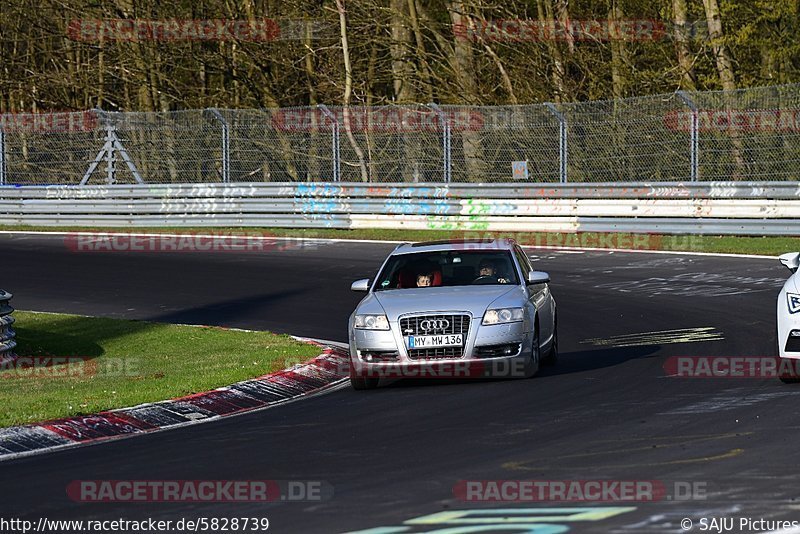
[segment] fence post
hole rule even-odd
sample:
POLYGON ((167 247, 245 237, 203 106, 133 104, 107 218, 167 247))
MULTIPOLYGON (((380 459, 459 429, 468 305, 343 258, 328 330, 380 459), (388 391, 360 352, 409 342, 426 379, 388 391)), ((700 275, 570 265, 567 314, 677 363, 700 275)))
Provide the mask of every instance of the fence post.
POLYGON ((436 103, 430 103, 429 107, 437 113, 443 128, 443 181, 446 183, 450 183, 452 176, 451 134, 451 125, 444 112, 436 103))
POLYGON ((329 109, 325 104, 318 104, 317 106, 322 112, 332 123, 332 145, 333 167, 333 182, 339 182, 341 178, 340 141, 339 124, 337 118, 329 109))
POLYGON ((5 135, 1 121, 0 124, 0 185, 6 185, 5 164, 5 135))
POLYGON ((229 127, 227 122, 217 108, 210 108, 211 113, 220 121, 222 128, 222 179, 223 183, 230 183, 230 148, 229 127))
MULTIPOLYGON (((116 163, 115 150, 112 149, 107 151, 105 155, 106 165, 106 183, 110 185, 115 183, 116 179, 116 163)), ((114 133, 114 125, 107 121, 106 128, 106 141, 111 143, 113 147, 114 133)))
POLYGON ((566 118, 563 113, 560 112, 553 103, 547 102, 544 104, 552 114, 556 117, 559 122, 559 173, 560 183, 567 183, 567 160, 568 156, 567 133, 567 123, 566 118))
POLYGON ((694 182, 698 181, 699 168, 698 153, 699 138, 698 117, 698 109, 686 92, 680 90, 676 92, 677 95, 691 111, 690 142, 690 153, 691 181, 694 182))

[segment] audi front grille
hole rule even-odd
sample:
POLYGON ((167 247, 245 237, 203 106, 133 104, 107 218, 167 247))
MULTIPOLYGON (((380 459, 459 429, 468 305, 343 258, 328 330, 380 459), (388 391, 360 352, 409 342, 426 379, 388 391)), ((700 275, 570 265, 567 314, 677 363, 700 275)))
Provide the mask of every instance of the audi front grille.
POLYGON ((402 336, 417 335, 451 335, 462 334, 463 341, 461 346, 418 349, 407 349, 409 358, 413 360, 449 359, 462 358, 464 354, 464 346, 467 341, 470 323, 470 316, 465 314, 442 314, 438 315, 426 315, 400 318, 400 325, 402 336), (429 324, 437 325, 441 321, 447 321, 447 327, 423 330, 420 325, 429 324))

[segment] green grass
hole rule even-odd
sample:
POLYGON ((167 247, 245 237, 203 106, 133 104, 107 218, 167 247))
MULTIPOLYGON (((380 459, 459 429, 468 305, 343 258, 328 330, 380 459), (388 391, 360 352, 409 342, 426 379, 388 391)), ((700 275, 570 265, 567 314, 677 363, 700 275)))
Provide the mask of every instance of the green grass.
POLYGON ((419 241, 458 238, 512 237, 523 244, 549 246, 591 246, 596 242, 607 248, 617 248, 768 255, 776 255, 790 251, 800 251, 800 237, 766 236, 724 236, 704 235, 614 234, 582 233, 578 234, 529 232, 506 232, 443 230, 365 229, 351 230, 327 229, 243 228, 168 228, 68 227, 0 226, 0 230, 13 231, 78 231, 160 233, 158 232, 263 235, 281 237, 382 240, 393 241, 419 241))
POLYGON ((319 354, 318 348, 283 335, 266 332, 246 332, 213 327, 198 327, 69 315, 16 311, 15 315, 18 346, 15 352, 22 357, 78 357, 84 360, 49 368, 42 366, 0 371, 0 426, 10 426, 90 413, 172 398, 207 390, 263 375, 309 359, 319 354))

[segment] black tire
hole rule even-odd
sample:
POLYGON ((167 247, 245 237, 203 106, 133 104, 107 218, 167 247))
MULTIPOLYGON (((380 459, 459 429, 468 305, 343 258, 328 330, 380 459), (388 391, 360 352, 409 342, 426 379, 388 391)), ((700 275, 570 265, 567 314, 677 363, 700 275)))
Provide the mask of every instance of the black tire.
POLYGON ((556 365, 558 360, 558 344, 557 323, 554 323, 553 338, 550 349, 545 357, 541 361, 542 365, 550 367, 556 365))
POLYGON ((793 384, 800 383, 800 360, 788 360, 779 357, 777 358, 778 364, 778 376, 781 382, 785 384, 793 384), (784 365, 788 363, 792 365, 784 365), (789 366, 789 370, 785 368, 789 366))
POLYGON ((371 377, 360 377, 351 375, 350 378, 351 385, 354 390, 367 390, 374 389, 378 386, 379 378, 371 377))
POLYGON ((541 362, 540 357, 539 337, 538 330, 538 323, 535 327, 534 337, 532 343, 532 347, 530 355, 525 365, 524 372, 524 378, 532 378, 536 373, 541 362))

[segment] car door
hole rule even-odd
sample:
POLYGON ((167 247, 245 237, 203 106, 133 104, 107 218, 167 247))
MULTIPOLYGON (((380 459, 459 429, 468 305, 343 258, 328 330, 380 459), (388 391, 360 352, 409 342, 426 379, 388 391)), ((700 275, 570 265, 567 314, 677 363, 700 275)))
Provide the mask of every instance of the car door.
MULTIPOLYGON (((550 292, 549 285, 545 283, 537 284, 530 284, 526 282, 526 287, 529 301, 536 307, 538 313, 540 330, 539 335, 539 340, 540 346, 549 346, 553 334, 554 316, 555 312, 553 300, 550 292)), ((514 253, 523 273, 523 280, 527 280, 527 275, 529 271, 535 270, 526 254, 519 245, 514 247, 514 253)))

